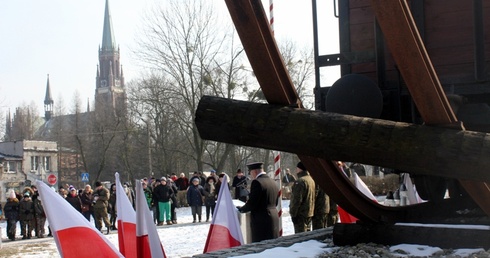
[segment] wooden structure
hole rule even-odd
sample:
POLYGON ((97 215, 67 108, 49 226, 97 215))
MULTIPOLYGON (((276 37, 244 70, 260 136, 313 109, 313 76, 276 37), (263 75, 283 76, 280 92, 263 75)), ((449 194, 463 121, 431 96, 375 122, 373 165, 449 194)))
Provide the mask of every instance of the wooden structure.
MULTIPOLYGON (((380 0, 339 0, 339 12, 341 40, 341 53, 329 56, 319 56, 316 44, 316 69, 326 65, 342 65, 342 74, 358 73, 365 75, 376 82, 383 94, 382 118, 389 120, 448 127, 464 133, 465 127, 484 129, 485 124, 460 123, 458 116, 464 106, 457 106, 458 110, 454 110, 445 93, 449 86, 451 93, 462 95, 473 104, 486 104, 484 100, 488 97, 486 69, 487 56, 483 35, 483 25, 489 21, 480 12, 490 7, 480 0, 473 0, 473 7, 457 8, 463 2, 435 0, 429 1, 411 0, 412 9, 435 10, 445 13, 455 12, 462 16, 471 8, 474 28, 474 54, 467 53, 469 43, 464 40, 453 45, 465 53, 458 57, 458 61, 444 62, 445 54, 437 56, 435 69, 429 57, 430 53, 457 52, 445 46, 446 40, 426 40, 425 33, 419 34, 417 27, 423 17, 429 17, 426 22, 437 28, 431 20, 439 18, 425 11, 414 16, 407 2, 403 0, 384 1, 380 0), (436 71, 440 66, 445 73, 440 80, 436 71), (435 43, 425 48, 424 41, 435 43)), ((446 218, 456 217, 459 209, 478 208, 486 218, 490 213, 490 191, 487 175, 470 181, 467 176, 463 176, 464 171, 449 171, 450 176, 458 179, 471 197, 442 200, 435 198, 426 203, 400 207, 386 207, 373 202, 359 192, 343 174, 329 156, 315 157, 313 153, 299 153, 299 157, 306 166, 317 183, 325 190, 328 195, 347 211, 365 223, 378 224, 401 222, 444 222, 446 218)), ((260 0, 225 0, 238 33, 259 83, 269 104, 302 108, 301 102, 290 79, 271 33, 266 16, 260 0)), ((322 88, 317 77, 316 100, 317 109, 325 111, 325 101, 330 87, 322 88)), ((426 171, 421 174, 445 175, 437 171, 426 171)), ((264 125, 256 130, 265 130, 269 127, 264 125)), ((451 33, 458 31, 448 25, 451 33)), ((437 37, 438 30, 434 29, 433 36, 437 37)), ((316 11, 316 0, 313 4, 314 14, 316 11)), ((483 111, 481 117, 485 118, 487 114, 483 111)), ((310 133, 304 130, 305 137, 310 133)), ((317 28, 314 23, 315 35, 317 28)), ((441 22, 445 25, 451 22, 441 22)), ((219 118, 226 119, 227 115, 219 118)), ((463 26, 462 30, 469 29, 463 26)))
MULTIPOLYGON (((413 123, 422 123, 443 126, 458 126, 458 119, 470 130, 490 131, 490 114, 488 105, 490 101, 490 77, 486 68, 490 58, 490 52, 486 46, 490 41, 485 41, 483 28, 490 25, 490 19, 483 15, 484 10, 490 10, 490 3, 476 0, 470 2, 433 0, 429 1, 414 0, 410 1, 347 1, 340 1, 339 12, 340 25, 341 53, 337 55, 317 56, 316 60, 318 67, 333 64, 342 64, 342 74, 362 74, 376 81, 383 93, 384 105, 382 118, 413 123), (460 95, 464 101, 454 111, 447 100, 445 92, 460 95), (327 64, 321 60, 342 60, 327 64), (345 56, 366 57, 346 60, 345 56), (433 65, 430 57, 435 60, 433 65)), ((486 213, 490 215, 490 187, 485 182, 479 183, 460 181, 460 183, 486 213)), ((427 187, 420 187, 419 192, 427 199, 443 198, 445 188, 443 180, 426 177, 418 177, 419 182, 427 187)), ((317 80, 317 108, 322 108, 322 102, 329 88, 320 88, 317 80)))

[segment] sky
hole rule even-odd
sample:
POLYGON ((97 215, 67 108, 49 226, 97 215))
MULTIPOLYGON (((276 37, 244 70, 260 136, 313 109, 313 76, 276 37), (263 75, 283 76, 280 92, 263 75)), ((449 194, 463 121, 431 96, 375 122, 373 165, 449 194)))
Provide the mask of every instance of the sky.
MULTIPOLYGON (((102 35, 105 0, 68 1, 64 0, 16 0, 16 1, 0 1, 0 111, 3 115, 10 109, 12 113, 15 107, 31 104, 35 104, 40 115, 44 115, 43 103, 45 95, 47 76, 49 74, 51 93, 55 103, 55 111, 58 100, 63 99, 63 104, 68 110, 77 93, 83 103, 92 102, 95 94, 95 79, 98 60, 98 49, 102 41, 102 35)), ((130 49, 136 49, 135 40, 139 35, 145 12, 161 1, 155 0, 109 0, 115 39, 120 48, 121 57, 126 83, 137 77, 143 71, 136 63, 130 49)), ((273 4, 274 8, 274 27, 276 40, 289 39, 296 41, 299 46, 313 46, 311 1, 274 0, 273 4)), ((320 49, 323 54, 338 53, 338 24, 333 11, 333 3, 329 1, 318 1, 318 9, 323 10, 320 28, 323 36, 329 34, 320 49)), ((223 0, 213 0, 218 12, 229 16, 223 0)), ((269 10, 269 0, 263 0, 264 8, 269 10)), ((335 74, 329 84, 338 78, 335 74)))

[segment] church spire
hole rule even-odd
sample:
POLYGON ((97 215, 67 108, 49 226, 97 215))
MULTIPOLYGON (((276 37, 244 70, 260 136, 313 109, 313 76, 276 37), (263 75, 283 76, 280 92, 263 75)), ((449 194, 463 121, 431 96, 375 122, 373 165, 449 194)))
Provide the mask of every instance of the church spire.
POLYGON ((109 6, 109 1, 106 0, 105 5, 105 9, 103 33, 103 37, 102 44, 99 48, 99 63, 97 73, 94 107, 95 112, 111 112, 115 110, 124 111, 126 110, 126 94, 124 90, 124 78, 122 74, 120 59, 120 50, 116 45, 115 38, 112 26, 112 21, 109 6))
POLYGON ((110 1, 106 0, 105 9, 104 22, 103 33, 102 46, 101 50, 104 51, 115 51, 116 49, 116 45, 115 38, 112 26, 112 21, 109 8, 109 2, 110 1))
POLYGON ((44 103, 45 117, 45 121, 47 121, 51 119, 53 110, 53 106, 54 102, 51 95, 50 84, 49 79, 49 75, 48 73, 47 78, 46 91, 44 103))

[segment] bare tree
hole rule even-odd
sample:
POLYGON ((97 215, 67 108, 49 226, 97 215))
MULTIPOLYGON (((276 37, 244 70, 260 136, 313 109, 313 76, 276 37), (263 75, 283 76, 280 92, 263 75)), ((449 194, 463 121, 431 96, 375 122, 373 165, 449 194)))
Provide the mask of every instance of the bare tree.
POLYGON ((141 152, 140 153, 148 153, 149 157, 145 160, 153 160, 152 164, 148 165, 148 170, 155 171, 160 174, 168 174, 179 168, 178 164, 186 163, 188 154, 184 151, 189 148, 185 146, 187 142, 178 123, 181 118, 176 117, 180 114, 174 110, 186 110, 176 99, 171 88, 170 82, 160 75, 150 74, 136 81, 129 87, 128 96, 130 105, 129 109, 135 120, 139 132, 145 131, 148 138, 146 142, 150 145, 146 147, 151 151, 141 152))
MULTIPOLYGON (((165 8, 154 12, 148 20, 145 35, 139 43, 140 50, 137 54, 139 58, 154 69, 158 69, 169 82, 165 84, 169 91, 168 95, 173 102, 166 113, 172 113, 172 118, 188 145, 192 150, 190 159, 194 160, 198 170, 203 170, 204 156, 208 143, 200 138, 194 123, 194 113, 201 96, 208 94, 232 97, 243 82, 240 67, 243 67, 241 57, 243 51, 232 44, 233 35, 230 30, 222 29, 231 26, 220 23, 212 5, 208 1, 200 0, 169 1, 165 8)), ((230 146, 227 150, 222 152, 225 158, 230 152, 230 146)))
POLYGON ((294 41, 287 39, 279 42, 279 48, 289 74, 298 94, 306 108, 312 108, 314 103, 313 98, 312 91, 314 68, 313 49, 305 47, 299 48, 294 41), (307 92, 309 87, 311 87, 311 91, 307 92))

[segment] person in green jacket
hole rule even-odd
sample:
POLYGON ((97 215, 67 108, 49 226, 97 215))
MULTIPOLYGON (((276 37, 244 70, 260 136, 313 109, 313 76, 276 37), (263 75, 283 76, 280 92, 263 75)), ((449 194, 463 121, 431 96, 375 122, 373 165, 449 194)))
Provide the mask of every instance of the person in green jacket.
POLYGON ((310 225, 312 218, 314 214, 315 196, 315 183, 303 163, 299 162, 296 169, 298 178, 293 184, 292 189, 289 212, 294 225, 295 233, 310 231, 310 225))

